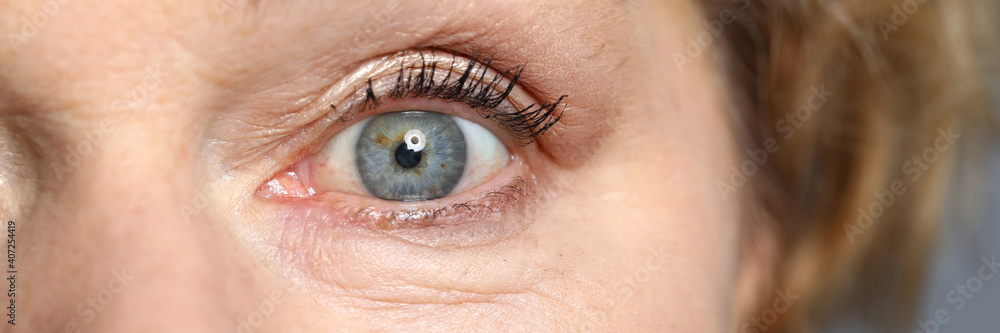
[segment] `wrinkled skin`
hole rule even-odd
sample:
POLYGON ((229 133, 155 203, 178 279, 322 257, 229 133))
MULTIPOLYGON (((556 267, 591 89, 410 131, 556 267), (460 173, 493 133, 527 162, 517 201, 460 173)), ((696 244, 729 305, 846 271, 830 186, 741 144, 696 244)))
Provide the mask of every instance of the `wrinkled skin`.
POLYGON ((704 30, 696 8, 686 1, 391 1, 163 1, 49 1, 4 2, 0 7, 4 43, 0 47, 0 135, 3 142, 3 218, 17 223, 17 323, 2 330, 18 332, 525 331, 647 331, 714 332, 730 330, 745 307, 740 286, 746 285, 740 235, 745 227, 736 202, 715 189, 738 159, 726 112, 724 83, 705 53, 680 66, 671 55, 684 54, 689 38, 704 30), (299 123, 280 121, 298 113, 365 61, 397 51, 430 49, 494 55, 499 71, 518 64, 529 64, 521 82, 541 99, 569 95, 564 118, 537 143, 511 149, 534 177, 534 195, 522 201, 520 220, 522 227, 501 236, 489 233, 477 243, 434 244, 436 234, 416 232, 416 241, 390 234, 341 227, 280 213, 285 204, 257 195, 260 185, 299 158, 293 153, 329 137, 286 142, 278 148, 254 149, 296 130, 299 123), (290 231, 295 223, 312 223, 313 233, 290 231), (247 123, 261 131, 246 135, 247 123))

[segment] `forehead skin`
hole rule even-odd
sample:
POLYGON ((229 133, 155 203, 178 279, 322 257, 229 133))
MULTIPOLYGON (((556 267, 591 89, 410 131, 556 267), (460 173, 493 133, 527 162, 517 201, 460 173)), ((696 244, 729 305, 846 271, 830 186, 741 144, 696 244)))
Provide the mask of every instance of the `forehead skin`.
POLYGON ((257 313, 265 319, 250 325, 257 331, 315 331, 484 329, 499 325, 533 331, 628 328, 633 331, 721 331, 729 329, 738 250, 736 207, 717 194, 714 181, 727 177, 732 148, 717 76, 705 56, 680 70, 670 56, 686 47, 685 38, 701 31, 694 9, 685 1, 403 1, 251 1, 237 0, 151 2, 147 1, 11 1, 0 5, 0 123, 5 137, 17 138, 29 153, 15 160, 38 171, 34 184, 10 190, 18 208, 4 213, 18 221, 23 278, 20 285, 17 331, 84 331, 236 331, 257 313), (502 302, 481 304, 395 303, 374 308, 323 293, 323 287, 287 278, 280 263, 267 260, 241 230, 239 217, 207 213, 183 217, 181 207, 230 206, 252 194, 257 184, 239 184, 209 192, 204 189, 198 155, 205 151, 204 135, 229 119, 275 124, 325 87, 335 84, 363 61, 398 51, 429 48, 493 56, 497 69, 527 63, 524 87, 543 99, 571 95, 569 111, 543 142, 560 163, 553 167, 554 199, 517 244, 530 244, 512 249, 483 249, 425 261, 443 265, 440 276, 451 276, 475 261, 497 262, 482 283, 499 285, 531 275, 541 282, 505 295, 502 302), (117 287, 123 273, 127 284, 117 287))

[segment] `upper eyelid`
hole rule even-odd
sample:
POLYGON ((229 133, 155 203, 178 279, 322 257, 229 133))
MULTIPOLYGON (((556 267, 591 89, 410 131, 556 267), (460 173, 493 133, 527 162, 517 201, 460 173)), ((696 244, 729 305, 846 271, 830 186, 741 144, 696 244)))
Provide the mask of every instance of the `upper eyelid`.
MULTIPOLYGON (((361 65, 358 71, 342 80, 327 93, 341 92, 341 101, 328 104, 340 122, 351 122, 356 115, 379 106, 384 99, 429 98, 462 103, 475 110, 482 118, 490 120, 508 132, 520 146, 527 145, 545 132, 559 120, 566 107, 564 94, 551 103, 541 103, 520 86, 519 82, 525 66, 518 65, 501 72, 492 68, 492 57, 479 59, 435 50, 423 51, 404 51, 361 65)), ((324 102, 336 99, 323 98, 324 102)))
MULTIPOLYGON (((387 84, 386 77, 395 81, 400 64, 411 65, 420 61, 421 51, 403 51, 372 58, 348 67, 344 73, 318 89, 312 96, 286 102, 301 102, 301 105, 279 110, 272 108, 257 110, 250 108, 234 122, 238 129, 219 141, 238 143, 241 148, 235 150, 244 152, 225 158, 232 163, 218 163, 222 165, 234 163, 243 164, 270 154, 276 150, 283 150, 280 161, 274 161, 275 165, 293 162, 316 151, 341 128, 351 122, 367 109, 354 106, 363 102, 369 88, 367 84, 368 80, 375 80, 380 84, 387 84), (291 144, 291 142, 312 143, 307 145, 291 144)), ((438 51, 422 53, 425 59, 438 58, 454 59, 459 63, 464 63, 465 59, 438 51)), ((530 97, 516 86, 506 100, 510 102, 531 101, 530 97)), ((387 87, 379 91, 389 91, 387 87)))
POLYGON ((436 76, 439 60, 427 60, 421 51, 420 63, 420 71, 417 76, 418 80, 414 84, 413 73, 417 66, 411 66, 407 69, 400 63, 400 71, 397 76, 397 92, 393 97, 402 97, 408 94, 415 95, 428 94, 432 93, 443 98, 465 100, 473 103, 469 106, 473 108, 493 108, 503 102, 517 85, 518 81, 524 70, 525 65, 517 65, 502 73, 492 71, 493 57, 486 58, 485 62, 474 57, 465 64, 461 76, 453 81, 449 80, 455 72, 457 55, 453 54, 449 68, 443 80, 435 89, 433 80, 436 76), (405 85, 402 79, 404 74, 408 76, 405 85), (433 79, 427 82, 426 75, 433 79), (475 100, 468 101, 468 98, 479 98, 475 100), (430 73, 426 74, 429 67, 430 73))
MULTIPOLYGON (((261 119, 252 121, 242 120, 236 123, 242 124, 231 135, 227 135, 223 141, 236 143, 243 147, 235 150, 244 152, 225 158, 231 163, 219 163, 218 165, 235 163, 244 164, 268 155, 274 156, 274 151, 280 151, 279 158, 268 163, 275 173, 284 164, 294 162, 317 151, 344 126, 361 118, 368 109, 361 107, 370 87, 366 84, 371 78, 380 91, 389 91, 398 76, 400 65, 409 66, 420 63, 421 55, 426 60, 432 59, 455 60, 459 64, 466 64, 470 59, 442 51, 422 52, 409 50, 370 59, 350 67, 345 74, 317 91, 313 96, 303 100, 301 105, 287 110, 273 110, 247 111, 246 116, 255 115, 261 119)), ((535 98, 519 85, 515 85, 503 103, 515 107, 537 103, 535 98)), ((468 116, 475 116, 459 109, 470 109, 454 107, 451 112, 468 116)), ((448 74, 438 68, 436 75, 448 74)), ((491 68, 482 68, 493 73, 500 73, 491 68)), ((524 146, 525 142, 511 142, 524 146)), ((449 105, 458 105, 458 103, 441 103, 449 105)), ((487 121, 493 127, 495 121, 487 121)), ((378 111, 401 111, 401 110, 380 110, 378 111)), ((477 76, 483 73, 476 71, 477 76)), ((491 79, 493 74, 487 74, 491 79)))
POLYGON ((494 86, 509 86, 512 90, 501 94, 507 99, 513 102, 514 106, 521 107, 518 101, 533 100, 530 95, 516 84, 521 75, 520 70, 526 65, 517 65, 502 73, 495 70, 489 66, 492 62, 492 57, 487 58, 487 63, 481 63, 476 57, 467 57, 436 50, 425 51, 404 51, 377 59, 367 64, 360 66, 360 70, 342 81, 342 89, 351 90, 347 81, 354 81, 356 86, 352 92, 355 96, 346 96, 338 103, 331 103, 339 108, 343 105, 350 107, 359 102, 364 102, 368 96, 356 96, 361 93, 368 93, 363 89, 357 88, 365 85, 373 78, 385 79, 389 77, 397 81, 388 80, 380 82, 399 84, 413 84, 399 81, 403 76, 422 66, 430 68, 435 77, 444 76, 452 82, 460 80, 468 84, 477 84, 486 78, 497 81, 494 86), (460 74, 468 74, 454 79, 454 75, 460 74), (516 76, 507 77, 507 75, 516 71, 516 76), (436 66, 430 67, 433 64, 441 64, 436 66))

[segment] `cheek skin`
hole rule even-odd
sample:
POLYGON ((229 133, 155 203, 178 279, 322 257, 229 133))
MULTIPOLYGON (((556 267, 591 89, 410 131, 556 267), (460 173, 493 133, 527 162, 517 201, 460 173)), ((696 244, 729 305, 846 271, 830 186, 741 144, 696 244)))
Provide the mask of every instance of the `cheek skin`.
MULTIPOLYGON (((640 77, 645 86, 632 99, 637 102, 626 108, 622 122, 592 163, 560 180, 559 199, 549 214, 539 218, 555 221, 539 232, 539 239, 547 239, 562 253, 566 269, 584 288, 591 309, 598 313, 596 323, 629 322, 638 324, 637 330, 664 331, 666 323, 675 331, 719 332, 727 330, 738 248, 736 208, 734 202, 724 202, 714 189, 715 180, 724 178, 726 166, 731 165, 732 140, 724 113, 717 74, 704 58, 681 73, 669 59, 674 50, 683 50, 685 33, 698 33, 693 22, 681 18, 676 26, 667 27, 654 20, 641 29, 656 46, 639 56, 646 62, 641 65, 646 71, 640 77)), ((644 17, 682 17, 691 10, 682 3, 643 8, 644 17)), ((554 293, 559 285, 551 285, 554 293)))

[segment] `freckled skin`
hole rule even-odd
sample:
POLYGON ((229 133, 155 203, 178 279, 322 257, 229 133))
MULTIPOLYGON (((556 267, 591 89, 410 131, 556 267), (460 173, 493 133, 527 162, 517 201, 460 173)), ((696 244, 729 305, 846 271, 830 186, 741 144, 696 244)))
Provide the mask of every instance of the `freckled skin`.
MULTIPOLYGON (((735 151, 719 76, 709 56, 699 57, 681 71, 670 59, 703 29, 691 1, 446 0, 442 1, 126 1, 122 0, 24 1, 0 3, 0 132, 31 151, 17 162, 39 171, 31 184, 3 194, 11 201, 0 218, 17 220, 19 242, 17 325, 3 327, 10 332, 280 332, 424 332, 428 331, 621 332, 731 332, 734 303, 742 304, 733 286, 744 285, 738 235, 747 233, 736 200, 724 201, 713 188, 717 180, 727 179, 735 151), (492 66, 500 71, 527 63, 523 78, 529 99, 567 95, 565 117, 538 142, 523 149, 521 177, 539 184, 522 211, 507 212, 520 228, 500 230, 486 218, 442 234, 398 227, 394 235, 331 227, 330 213, 317 208, 303 225, 326 233, 294 235, 279 211, 289 203, 252 196, 265 181, 301 158, 315 137, 300 136, 308 126, 343 126, 324 117, 299 118, 309 106, 327 110, 338 101, 317 100, 365 61, 404 50, 434 47, 463 54, 496 54, 492 66), (448 237, 474 239, 503 234, 499 241, 475 246, 422 244, 448 237)), ((422 178, 456 167, 456 162, 425 163, 422 178)), ((400 144, 401 134, 374 138, 372 147, 400 144)), ((361 195, 345 195, 329 206, 356 202, 361 195)), ((383 205, 385 200, 370 199, 364 205, 383 205)), ((435 182, 427 190, 449 191, 435 182)), ((439 149, 428 135, 429 151, 439 149)))

